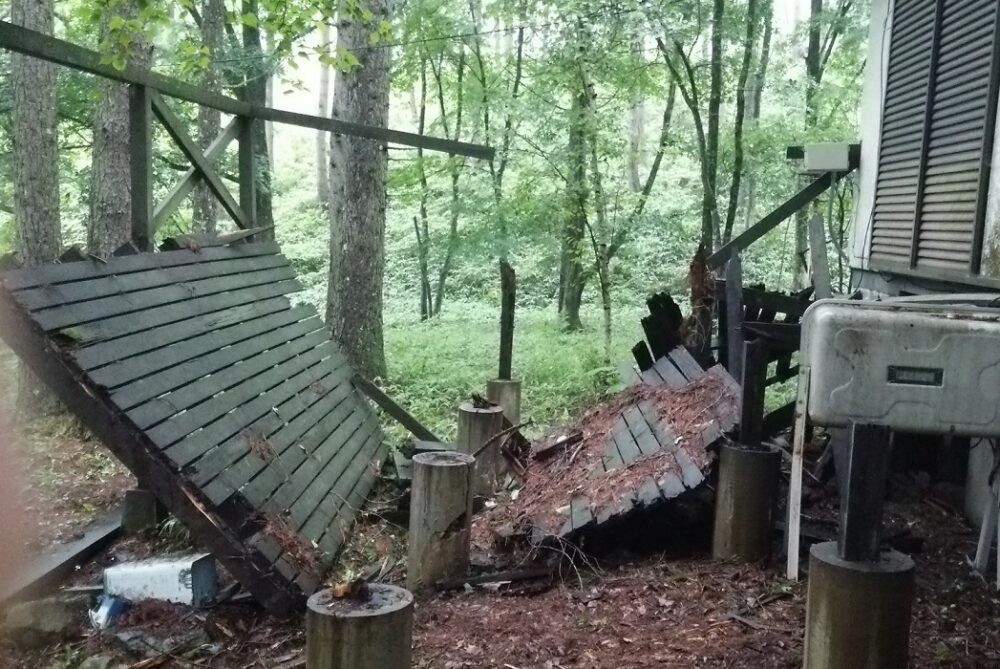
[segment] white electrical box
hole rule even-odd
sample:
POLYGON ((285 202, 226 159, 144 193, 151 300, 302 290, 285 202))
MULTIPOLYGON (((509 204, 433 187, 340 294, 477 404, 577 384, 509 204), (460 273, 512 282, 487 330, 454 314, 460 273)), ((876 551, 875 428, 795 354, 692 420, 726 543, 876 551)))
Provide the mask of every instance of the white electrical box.
POLYGON ((802 318, 801 362, 810 368, 808 415, 815 423, 828 426, 846 426, 849 420, 882 424, 901 431, 979 436, 1000 434, 1000 309, 923 303, 822 300, 811 305, 802 318))
POLYGON ((804 167, 807 172, 845 172, 849 170, 849 145, 844 143, 805 144, 804 151, 804 167))
POLYGON ((105 594, 119 597, 131 601, 157 600, 184 604, 197 607, 205 606, 215 600, 218 589, 218 579, 215 560, 210 554, 197 554, 168 558, 158 558, 124 563, 105 569, 103 578, 105 594))

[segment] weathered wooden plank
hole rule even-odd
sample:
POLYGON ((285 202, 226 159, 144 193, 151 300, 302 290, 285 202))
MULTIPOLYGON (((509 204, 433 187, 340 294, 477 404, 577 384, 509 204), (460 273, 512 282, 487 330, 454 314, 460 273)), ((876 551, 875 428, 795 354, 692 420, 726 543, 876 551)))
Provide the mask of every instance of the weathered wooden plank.
POLYGON ((369 454, 373 453, 375 444, 379 439, 377 422, 373 418, 363 422, 358 428, 343 444, 334 457, 324 468, 325 475, 316 478, 290 507, 289 514, 298 530, 307 540, 316 541, 322 536, 340 507, 331 505, 325 508, 320 503, 330 495, 342 503, 353 488, 356 480, 371 463, 371 459, 363 456, 367 446, 369 454), (331 484, 332 472, 341 472, 331 484))
POLYGON ((664 379, 660 375, 655 368, 650 368, 641 372, 642 381, 647 385, 661 385, 665 383, 664 379))
MULTIPOLYGON (((337 413, 339 420, 332 430, 319 442, 319 446, 304 459, 279 485, 273 496, 261 502, 265 507, 283 511, 291 511, 293 507, 314 482, 325 474, 328 466, 332 467, 337 465, 332 464, 340 450, 365 423, 366 415, 355 403, 346 401, 341 403, 337 413)), ((273 489, 273 481, 261 484, 262 492, 267 492, 269 488, 273 489)))
MULTIPOLYGON (((317 542, 324 555, 325 565, 332 563, 336 552, 346 537, 357 514, 362 507, 378 477, 388 449, 387 445, 381 441, 381 436, 373 436, 362 450, 362 455, 355 459, 362 463, 366 463, 353 489, 347 497, 346 503, 341 503, 337 508, 334 522, 328 522, 325 530, 317 542)), ((339 500, 331 492, 323 506, 338 504, 339 500)))
POLYGON ((150 289, 119 294, 97 299, 44 309, 33 313, 33 319, 47 330, 55 330, 125 314, 140 314, 178 303, 187 303, 197 298, 211 296, 249 286, 263 285, 294 279, 296 273, 289 265, 284 265, 273 268, 230 275, 217 276, 150 289))
POLYGON ((428 150, 489 160, 494 158, 494 149, 479 145, 346 121, 259 106, 212 91, 130 64, 121 69, 111 66, 100 53, 5 21, 0 21, 0 47, 117 81, 147 86, 169 96, 217 109, 225 113, 288 124, 357 137, 362 137, 382 142, 421 147, 428 150))
MULTIPOLYGON (((219 402, 219 398, 234 393, 240 393, 241 398, 253 393, 257 394, 270 373, 275 381, 280 381, 284 372, 283 364, 307 353, 329 341, 328 334, 322 330, 314 330, 309 334, 295 339, 291 339, 260 354, 244 359, 239 364, 225 367, 196 383, 190 383, 129 410, 127 414, 140 429, 148 429, 182 412, 189 414, 198 414, 203 406, 207 411, 209 406, 219 402), (246 394, 241 392, 244 387, 248 388, 246 394)), ((328 347, 322 355, 332 354, 333 349, 328 347)), ((199 418, 190 418, 193 422, 199 418)))
POLYGON ((741 257, 738 249, 735 249, 727 263, 725 274, 726 279, 725 293, 727 368, 734 377, 740 377, 743 369, 743 347, 742 324, 745 319, 743 294, 741 257))
POLYGON ((100 394, 80 387, 80 371, 50 346, 44 334, 5 293, 0 292, 0 334, 15 351, 46 383, 67 407, 76 414, 93 433, 104 442, 127 467, 140 474, 140 480, 191 532, 209 550, 219 558, 229 572, 244 584, 267 609, 279 615, 288 615, 300 601, 301 595, 287 583, 273 577, 266 565, 248 555, 242 541, 216 516, 199 501, 190 485, 159 458, 145 457, 151 447, 147 439, 100 400, 100 394))
MULTIPOLYGON (((344 362, 324 377, 268 410, 207 453, 193 465, 192 480, 203 487, 207 495, 216 503, 221 503, 228 495, 244 486, 268 465, 276 462, 283 472, 290 472, 281 458, 290 451, 301 451, 303 455, 310 454, 315 432, 307 432, 310 441, 297 441, 304 426, 297 421, 300 416, 317 408, 320 412, 327 404, 340 406, 350 395, 350 387, 345 382, 350 373, 350 366, 344 362), (250 457, 250 439, 263 440, 272 455, 269 463, 259 458, 250 457)), ((316 429, 327 429, 326 435, 331 428, 323 428, 329 421, 328 415, 316 429)), ((294 456, 287 456, 295 462, 294 456)), ((272 484, 277 486, 281 480, 272 484)), ((284 473, 279 479, 284 480, 284 473)))
MULTIPOLYGON (((76 345, 81 345, 114 339, 165 325, 187 321, 236 306, 300 291, 302 287, 295 279, 260 284, 145 310, 67 328, 58 332, 59 337, 76 345)), ((193 336, 201 332, 194 323, 189 323, 187 334, 193 336)))
POLYGON ((634 460, 642 455, 637 443, 623 417, 619 416, 614 425, 611 432, 612 439, 617 447, 623 461, 627 465, 634 460))
POLYGON ((651 479, 642 483, 637 490, 637 498, 640 504, 647 508, 663 500, 660 489, 655 479, 651 479))
MULTIPOLYGON (((320 455, 319 450, 335 429, 345 421, 351 413, 359 410, 358 402, 348 400, 352 392, 351 385, 341 382, 301 414, 268 436, 268 442, 276 457, 269 466, 261 468, 258 462, 243 458, 218 475, 221 481, 214 481, 205 488, 211 498, 216 499, 224 487, 229 490, 238 490, 251 504, 263 508, 280 487, 290 485, 297 475, 305 480, 303 488, 308 481, 308 471, 318 475, 318 470, 311 465, 320 455)), ((287 510, 287 505, 276 504, 282 512, 287 510)))
POLYGON ((671 351, 669 357, 674 364, 682 373, 688 381, 694 381, 705 375, 705 371, 697 362, 687 349, 682 346, 676 348, 671 351))
POLYGON ((644 341, 639 341, 632 348, 632 353, 640 372, 646 371, 652 367, 654 363, 652 356, 647 345, 644 341))
POLYGON ((704 479, 703 474, 679 444, 677 437, 672 428, 658 417, 653 407, 647 402, 641 402, 639 407, 657 440, 667 452, 672 454, 678 466, 682 481, 687 488, 692 489, 700 484, 704 479))
POLYGON ((89 345, 79 349, 72 350, 70 354, 82 369, 91 370, 107 364, 149 351, 158 352, 167 347, 207 332, 222 331, 233 326, 291 308, 289 301, 284 295, 222 309, 181 321, 120 337, 113 340, 89 345))
POLYGON ((121 275, 112 275, 60 284, 34 287, 17 292, 14 296, 18 303, 30 311, 57 306, 65 306, 84 301, 107 297, 115 298, 129 293, 215 277, 287 266, 287 261, 282 255, 262 255, 185 265, 166 269, 153 269, 121 275))
POLYGON ((142 251, 151 251, 153 238, 153 146, 151 96, 153 92, 144 84, 131 84, 128 91, 129 173, 128 196, 130 200, 131 226, 130 234, 131 242, 142 251))
POLYGON ((13 270, 3 273, 2 280, 4 287, 11 292, 29 288, 111 276, 116 276, 156 269, 255 256, 280 254, 280 249, 275 242, 261 242, 237 246, 209 248, 196 252, 185 250, 157 253, 145 253, 115 258, 106 262, 95 261, 63 264, 49 264, 34 268, 13 270))
POLYGON ((673 364, 668 357, 662 357, 656 361, 654 368, 664 380, 669 387, 675 389, 679 389, 685 387, 688 382, 680 372, 673 364))
POLYGON ((760 338, 744 343, 743 352, 744 364, 743 368, 739 439, 741 443, 750 446, 756 446, 760 444, 762 437, 765 391, 768 363, 767 343, 760 338))
POLYGON ((622 416, 631 432, 643 456, 648 456, 653 455, 661 449, 660 445, 653 434, 645 418, 637 406, 633 406, 625 410, 622 414, 622 416))
POLYGON ((357 373, 353 378, 353 382, 357 388, 367 396, 418 439, 434 442, 440 441, 434 434, 374 384, 357 373))
POLYGON ((174 420, 164 422, 148 432, 150 439, 161 448, 181 468, 246 427, 284 401, 318 381, 342 362, 342 358, 330 357, 331 348, 321 347, 295 359, 269 375, 263 382, 250 384, 222 401, 213 403, 203 411, 191 411, 196 415, 187 419, 183 413, 174 420), (206 422, 207 417, 214 417, 214 422, 206 422))
POLYGON ((322 321, 315 317, 311 308, 301 306, 280 311, 260 318, 217 330, 213 330, 178 343, 118 361, 91 371, 91 378, 96 384, 119 391, 112 396, 119 406, 126 409, 237 362, 257 353, 324 327, 322 321))

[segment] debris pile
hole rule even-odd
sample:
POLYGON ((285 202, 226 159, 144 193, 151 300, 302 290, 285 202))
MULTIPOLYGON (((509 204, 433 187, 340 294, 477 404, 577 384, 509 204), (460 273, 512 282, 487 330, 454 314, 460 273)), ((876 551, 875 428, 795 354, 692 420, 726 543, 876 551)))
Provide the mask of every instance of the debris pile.
MULTIPOLYGON (((738 416, 739 392, 736 382, 719 366, 706 372, 684 360, 688 373, 680 383, 646 381, 633 385, 602 404, 587 410, 574 424, 535 443, 523 473, 521 487, 476 521, 473 532, 476 545, 484 550, 513 535, 527 536, 533 545, 548 539, 576 540, 589 528, 675 500, 703 483, 715 458, 712 446, 734 427, 738 416)), ((669 365, 675 356, 687 355, 681 348, 660 361, 669 365)))

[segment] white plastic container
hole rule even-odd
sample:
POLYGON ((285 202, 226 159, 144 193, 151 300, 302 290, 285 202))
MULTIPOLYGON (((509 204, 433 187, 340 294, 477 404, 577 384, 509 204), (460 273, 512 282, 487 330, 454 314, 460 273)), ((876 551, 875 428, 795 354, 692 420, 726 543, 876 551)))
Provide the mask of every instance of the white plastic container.
POLYGON ((122 598, 134 602, 146 600, 155 600, 178 603, 198 607, 211 603, 215 599, 218 589, 218 582, 215 559, 209 554, 197 554, 170 558, 159 558, 120 564, 106 569, 103 577, 105 594, 122 598))

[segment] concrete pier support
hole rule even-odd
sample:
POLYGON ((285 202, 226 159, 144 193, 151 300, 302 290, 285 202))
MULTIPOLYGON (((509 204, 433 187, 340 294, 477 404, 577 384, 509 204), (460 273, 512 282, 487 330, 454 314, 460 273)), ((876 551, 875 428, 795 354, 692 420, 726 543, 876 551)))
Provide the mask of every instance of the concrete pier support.
POLYGON ((913 560, 897 551, 882 553, 878 561, 846 561, 839 557, 836 542, 826 542, 811 547, 807 602, 804 662, 804 669, 903 669, 907 667, 910 623, 915 580, 913 560))
POLYGON ((720 450, 719 475, 716 496, 712 552, 715 559, 735 559, 748 562, 769 559, 772 550, 774 519, 780 470, 781 456, 777 450, 762 447, 750 448, 737 444, 725 444, 720 450))

